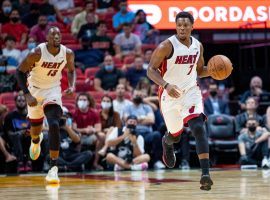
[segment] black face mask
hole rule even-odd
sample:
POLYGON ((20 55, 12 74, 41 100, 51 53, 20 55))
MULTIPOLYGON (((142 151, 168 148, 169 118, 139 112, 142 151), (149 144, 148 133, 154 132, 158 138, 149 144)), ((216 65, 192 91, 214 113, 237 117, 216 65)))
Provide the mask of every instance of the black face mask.
POLYGON ((13 17, 12 16, 11 21, 15 23, 19 21, 19 18, 17 17, 13 17))
POLYGON ((254 125, 250 126, 249 125, 248 130, 251 132, 255 132, 256 130, 256 126, 252 126, 254 125))
POLYGON ((136 104, 140 104, 144 101, 143 100, 140 96, 137 96, 133 98, 133 102, 136 104))
POLYGON ((21 106, 16 105, 17 110, 22 111, 26 109, 26 107, 24 106, 21 107, 21 106))
POLYGON ((212 97, 215 97, 217 95, 217 91, 211 91, 209 92, 212 97))

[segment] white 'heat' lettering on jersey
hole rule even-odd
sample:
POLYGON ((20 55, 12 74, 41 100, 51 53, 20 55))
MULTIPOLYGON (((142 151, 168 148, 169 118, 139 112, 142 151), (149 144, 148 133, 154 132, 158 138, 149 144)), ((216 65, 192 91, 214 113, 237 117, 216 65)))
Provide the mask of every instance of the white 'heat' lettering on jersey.
POLYGON ((164 61, 161 67, 161 73, 165 81, 171 84, 177 85, 181 90, 187 90, 192 87, 197 85, 197 70, 196 72, 197 65, 200 55, 200 42, 192 36, 192 43, 190 47, 189 48, 181 43, 176 37, 175 35, 168 38, 172 45, 174 50, 171 58, 164 60, 164 61))
POLYGON ((65 66, 67 62, 66 55, 66 47, 62 45, 60 46, 60 50, 58 54, 55 56, 49 53, 45 43, 41 43, 38 47, 40 48, 41 52, 41 59, 37 62, 34 65, 30 73, 30 77, 29 75, 28 80, 29 85, 44 89, 51 88, 58 86, 60 86, 60 81, 62 77, 62 71, 65 66))

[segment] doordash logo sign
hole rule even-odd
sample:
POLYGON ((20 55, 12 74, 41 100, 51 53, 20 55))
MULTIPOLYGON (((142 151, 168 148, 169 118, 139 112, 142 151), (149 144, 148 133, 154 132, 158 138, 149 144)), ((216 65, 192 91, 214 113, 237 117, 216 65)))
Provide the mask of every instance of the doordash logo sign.
MULTIPOLYGON (((239 28, 239 26, 249 22, 267 22, 268 29, 270 26, 270 0, 236 0, 232 1, 212 0, 208 0, 204 1, 200 0, 187 1, 179 0, 161 0, 157 1, 153 0, 148 1, 144 0, 129 0, 129 9, 135 12, 140 9, 143 9, 147 14, 147 21, 159 29, 171 29, 175 28, 175 17, 178 12, 183 11, 191 12, 195 20, 194 28, 199 29, 223 29, 225 28, 230 29, 239 28)), ((255 26, 257 28, 264 28, 263 24, 255 26)))

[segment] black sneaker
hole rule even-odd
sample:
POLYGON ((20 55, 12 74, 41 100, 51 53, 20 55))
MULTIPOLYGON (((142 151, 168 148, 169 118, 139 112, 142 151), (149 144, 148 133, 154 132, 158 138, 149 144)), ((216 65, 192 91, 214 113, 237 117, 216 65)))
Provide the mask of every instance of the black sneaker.
POLYGON ((205 190, 207 191, 211 190, 211 186, 213 185, 213 181, 211 180, 210 175, 202 175, 201 178, 200 182, 201 186, 200 188, 201 190, 205 190))
POLYGON ((162 139, 163 153, 163 161, 168 168, 172 168, 174 167, 176 162, 176 158, 174 152, 174 148, 173 144, 171 145, 166 144, 165 140, 165 136, 164 135, 162 139))

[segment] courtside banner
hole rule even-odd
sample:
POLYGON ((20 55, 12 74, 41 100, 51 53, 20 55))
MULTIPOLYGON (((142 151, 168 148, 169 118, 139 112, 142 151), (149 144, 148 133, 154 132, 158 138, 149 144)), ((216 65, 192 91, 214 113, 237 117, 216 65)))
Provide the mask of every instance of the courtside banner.
MULTIPOLYGON (((239 26, 249 22, 267 22, 267 27, 270 28, 270 0, 200 0, 192 0, 188 1, 180 0, 128 0, 129 9, 135 12, 139 9, 143 9, 147 14, 147 20, 158 29, 175 29, 175 18, 176 14, 180 11, 187 11, 192 13, 195 19, 194 29, 235 29, 239 28, 239 26)), ((255 28, 264 28, 263 24, 259 25, 253 27, 255 28)))

